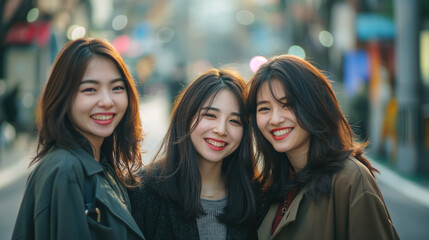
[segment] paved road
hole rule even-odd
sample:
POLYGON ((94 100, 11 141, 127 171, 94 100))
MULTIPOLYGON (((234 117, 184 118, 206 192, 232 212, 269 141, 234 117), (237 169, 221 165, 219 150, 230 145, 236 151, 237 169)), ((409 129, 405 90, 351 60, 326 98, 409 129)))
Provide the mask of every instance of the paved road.
POLYGON ((429 239, 429 208, 409 197, 403 194, 398 192, 384 182, 379 180, 380 191, 381 190, 392 219, 392 220, 401 239, 406 240, 425 240, 429 239))
POLYGON ((26 177, 22 176, 14 182, 6 187, 0 190, 0 239, 10 239, 12 234, 14 223, 16 219, 18 212, 21 200, 25 189, 26 177))
MULTIPOLYGON (((412 195, 406 191, 414 187, 386 169, 384 169, 380 166, 375 166, 383 173, 377 177, 381 190, 395 226, 402 240, 418 240, 429 239, 429 197, 429 191, 418 192, 419 188, 412 191, 412 195)), ((158 96, 146 100, 141 106, 141 115, 144 129, 147 135, 143 145, 147 152, 143 157, 145 162, 148 162, 157 147, 165 132, 168 124, 168 103, 158 96)), ((8 179, 13 179, 13 181, 7 181, 7 184, 1 184, 6 181, 0 177, 0 239, 10 239, 24 189, 28 172, 7 175, 8 179)), ((23 169, 21 167, 16 169, 23 169)))

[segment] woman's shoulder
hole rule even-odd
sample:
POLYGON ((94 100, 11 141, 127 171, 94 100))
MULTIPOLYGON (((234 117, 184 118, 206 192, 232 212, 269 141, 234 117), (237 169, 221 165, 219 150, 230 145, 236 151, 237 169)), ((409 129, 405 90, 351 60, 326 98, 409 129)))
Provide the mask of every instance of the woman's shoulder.
MULTIPOLYGON (((37 211, 43 209, 50 204, 53 195, 57 196, 60 195, 65 196, 71 192, 75 193, 75 189, 82 189, 84 181, 84 172, 83 168, 79 163, 75 156, 74 156, 66 150, 62 149, 56 149, 51 151, 41 159, 30 175, 27 185, 26 192, 30 196, 37 198, 40 203, 37 211)), ((66 196, 67 202, 71 200, 70 196, 66 196)))
POLYGON ((48 168, 70 168, 77 164, 79 164, 78 157, 75 155, 69 150, 61 148, 54 148, 43 157, 40 161, 38 165, 38 167, 48 168))
POLYGON ((334 190, 348 189, 351 192, 357 192, 355 193, 370 191, 374 191, 378 189, 377 184, 369 169, 366 166, 353 156, 349 156, 344 162, 344 167, 338 172, 334 174, 333 179, 333 186, 334 190))
POLYGON ((366 166, 353 156, 350 156, 344 160, 344 168, 339 173, 339 174, 352 179, 356 178, 360 179, 361 178, 369 178, 373 179, 373 177, 370 171, 366 166))
POLYGON ((129 188, 128 191, 131 202, 135 201, 137 202, 143 200, 149 200, 158 201, 159 199, 158 195, 156 193, 152 187, 153 181, 149 178, 152 176, 147 174, 147 169, 143 168, 139 174, 139 176, 141 179, 141 184, 137 187, 129 188))
POLYGON ((140 186, 128 189, 128 194, 131 205, 131 209, 132 215, 136 218, 142 218, 147 216, 141 216, 146 214, 151 216, 153 216, 149 218, 158 218, 161 211, 164 215, 171 209, 176 209, 173 211, 177 211, 178 207, 171 201, 163 199, 155 189, 156 188, 153 182, 148 182, 143 180, 140 186))
POLYGON ((83 174, 83 168, 77 156, 73 154, 68 150, 60 148, 56 148, 47 153, 39 162, 35 168, 32 174, 35 177, 42 178, 46 178, 51 175, 55 175, 56 178, 68 178, 75 175, 80 173, 83 174))

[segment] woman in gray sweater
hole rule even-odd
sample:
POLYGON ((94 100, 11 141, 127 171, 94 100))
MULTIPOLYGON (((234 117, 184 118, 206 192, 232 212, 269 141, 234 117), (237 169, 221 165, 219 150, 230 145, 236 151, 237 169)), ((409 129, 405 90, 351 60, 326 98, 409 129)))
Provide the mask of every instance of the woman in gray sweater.
POLYGON ((145 169, 142 177, 143 187, 129 192, 132 208, 132 214, 147 239, 247 239, 256 238, 255 218, 257 202, 254 191, 254 173, 255 165, 252 150, 248 119, 244 104, 247 94, 245 83, 237 72, 230 70, 220 70, 212 69, 203 74, 190 84, 178 98, 173 109, 170 127, 154 162, 145 169))

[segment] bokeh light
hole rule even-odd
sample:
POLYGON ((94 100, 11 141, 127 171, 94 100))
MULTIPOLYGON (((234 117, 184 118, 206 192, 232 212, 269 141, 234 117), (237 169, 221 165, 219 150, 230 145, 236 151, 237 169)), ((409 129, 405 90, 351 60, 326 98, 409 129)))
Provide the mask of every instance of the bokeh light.
POLYGON ((257 56, 253 57, 250 61, 249 66, 252 72, 255 73, 259 69, 261 65, 267 62, 267 59, 265 57, 261 56, 257 56))
POLYGON ((242 25, 251 25, 254 21, 254 15, 251 11, 245 10, 241 10, 237 12, 236 17, 237 21, 242 25))
POLYGON ((130 37, 127 35, 123 35, 116 37, 113 41, 113 45, 117 50, 120 54, 124 54, 128 49, 130 45, 130 37))
POLYGON ((319 34, 319 40, 322 46, 326 47, 330 47, 334 44, 334 40, 333 36, 330 32, 326 31, 321 31, 319 34))
POLYGON ((128 24, 128 20, 127 16, 123 15, 118 15, 113 19, 112 24, 113 29, 117 31, 124 29, 127 25, 128 24))
POLYGON ((37 8, 33 8, 28 12, 27 17, 27 21, 29 22, 33 22, 37 20, 39 16, 39 9, 37 8))
POLYGON ((305 55, 305 50, 300 46, 296 45, 292 45, 288 50, 288 54, 294 55, 299 57, 305 59, 306 53, 305 55))
POLYGON ((159 30, 157 33, 157 37, 158 41, 162 43, 166 43, 172 40, 173 39, 175 34, 173 29, 172 29, 168 27, 164 27, 160 29, 159 30))
POLYGON ((77 25, 73 25, 71 26, 70 26, 67 32, 67 35, 68 39, 73 40, 84 37, 86 33, 86 29, 82 26, 77 25))
POLYGON ((16 131, 15 127, 11 124, 9 122, 5 121, 2 125, 0 125, 2 132, 2 134, 5 139, 3 139, 7 142, 10 142, 16 138, 16 131))
POLYGON ((22 99, 22 103, 24 107, 29 109, 30 108, 32 107, 35 101, 34 94, 30 92, 26 92, 23 96, 22 99))

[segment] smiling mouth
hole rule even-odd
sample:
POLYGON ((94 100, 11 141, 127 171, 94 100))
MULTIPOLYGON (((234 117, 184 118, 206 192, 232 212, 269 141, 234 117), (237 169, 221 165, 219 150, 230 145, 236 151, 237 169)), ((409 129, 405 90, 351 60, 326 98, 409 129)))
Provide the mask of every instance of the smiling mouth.
POLYGON ((114 114, 110 114, 108 115, 92 115, 91 118, 95 120, 104 121, 105 121, 109 120, 113 118, 114 114))
POLYGON ((292 128, 284 128, 280 129, 275 129, 270 132, 275 140, 279 140, 283 139, 289 135, 289 133, 294 129, 292 128))
POLYGON ((229 144, 223 141, 218 141, 213 139, 207 138, 208 139, 204 139, 210 148, 215 149, 213 150, 218 150, 218 151, 223 149, 229 144))
POLYGON ((112 123, 114 119, 115 114, 114 113, 110 113, 108 114, 95 114, 90 116, 90 117, 96 124, 103 125, 108 125, 112 123))

